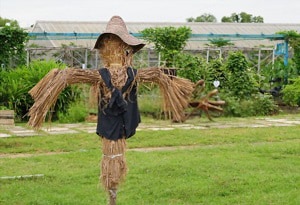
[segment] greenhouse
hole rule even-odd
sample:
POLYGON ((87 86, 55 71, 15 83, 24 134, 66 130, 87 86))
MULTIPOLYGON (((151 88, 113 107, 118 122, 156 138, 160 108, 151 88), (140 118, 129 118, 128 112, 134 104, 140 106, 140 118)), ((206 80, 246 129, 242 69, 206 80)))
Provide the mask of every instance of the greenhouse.
MULTIPOLYGON (((256 57, 256 66, 259 71, 262 60, 272 64, 276 58, 283 57, 286 64, 290 53, 289 52, 288 42, 284 41, 284 36, 277 33, 283 31, 293 31, 300 32, 300 24, 293 24, 239 23, 180 23, 136 22, 128 22, 127 27, 131 34, 137 37, 141 37, 140 31, 147 28, 166 27, 189 27, 192 31, 191 37, 185 46, 185 50, 191 52, 198 53, 205 57, 208 62, 211 58, 226 57, 228 51, 235 50, 242 50, 245 54, 254 52, 256 57), (230 46, 217 47, 210 44, 211 39, 224 39, 230 42, 230 46)), ((73 67, 92 68, 98 68, 100 63, 96 52, 92 49, 99 34, 105 30, 106 22, 50 21, 37 21, 29 32, 30 40, 27 47, 27 63, 35 59, 46 59, 53 58, 57 61, 61 61, 73 67)), ((134 59, 141 66, 152 66, 161 65, 159 55, 154 52, 153 46, 148 44, 134 59)))

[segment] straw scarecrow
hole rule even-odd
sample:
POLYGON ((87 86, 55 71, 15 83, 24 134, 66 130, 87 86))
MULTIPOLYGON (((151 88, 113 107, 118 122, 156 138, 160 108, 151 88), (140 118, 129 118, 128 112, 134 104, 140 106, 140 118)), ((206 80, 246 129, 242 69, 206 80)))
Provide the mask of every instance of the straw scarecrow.
POLYGON ((28 123, 35 128, 39 128, 44 121, 48 111, 55 103, 58 96, 64 88, 71 84, 82 83, 91 84, 97 94, 98 102, 98 120, 96 132, 102 138, 102 148, 103 156, 101 164, 101 181, 104 187, 108 192, 110 197, 109 204, 116 204, 116 199, 118 186, 126 174, 127 167, 125 159, 126 143, 126 139, 134 135, 140 120, 137 102, 137 89, 138 83, 154 83, 159 86, 163 99, 163 109, 165 113, 169 113, 175 121, 181 122, 185 120, 184 110, 189 106, 189 97, 192 93, 195 85, 188 80, 176 77, 171 78, 159 68, 148 68, 135 70, 132 66, 132 59, 134 54, 145 46, 140 40, 130 35, 122 18, 118 16, 113 16, 108 23, 105 31, 98 38, 94 48, 99 50, 100 56, 103 62, 103 68, 99 70, 95 69, 78 69, 68 68, 63 70, 53 69, 34 87, 29 91, 35 102, 30 109, 28 114, 30 118, 28 123))
POLYGON ((33 88, 29 92, 35 101, 34 105, 29 109, 29 125, 39 129, 45 119, 47 112, 57 99, 58 96, 64 88, 71 84, 80 83, 89 83, 96 89, 99 101, 98 106, 98 120, 96 132, 102 138, 102 146, 103 158, 101 164, 101 181, 103 185, 108 192, 110 197, 110 204, 116 204, 117 190, 118 186, 126 174, 126 163, 125 159, 126 139, 135 134, 135 130, 140 122, 140 117, 137 104, 137 87, 138 83, 154 83, 158 84, 162 92, 164 99, 164 103, 163 107, 166 112, 170 112, 177 121, 184 121, 184 110, 188 105, 188 97, 191 93, 193 89, 193 84, 188 80, 177 78, 171 78, 162 72, 160 68, 152 68, 136 70, 132 68, 132 62, 133 54, 145 46, 139 39, 130 35, 123 20, 118 16, 114 16, 108 23, 106 30, 98 38, 94 48, 99 50, 100 58, 102 59, 104 68, 97 70, 67 69, 63 70, 53 69, 33 88))

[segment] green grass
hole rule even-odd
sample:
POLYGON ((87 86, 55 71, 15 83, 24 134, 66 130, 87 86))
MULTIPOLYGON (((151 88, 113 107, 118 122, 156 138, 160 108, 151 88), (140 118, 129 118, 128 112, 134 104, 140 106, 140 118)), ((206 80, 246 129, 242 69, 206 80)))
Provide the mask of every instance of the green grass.
MULTIPOLYGON (((118 205, 148 205, 183 204, 187 205, 196 204, 240 204, 251 205, 256 204, 297 205, 300 201, 300 138, 299 134, 300 126, 291 127, 245 128, 210 129, 198 130, 140 131, 126 142, 129 148, 126 155, 129 171, 125 182, 120 186, 118 194, 118 205), (175 148, 171 150, 151 151, 137 151, 131 148, 159 147, 170 146, 175 148), (186 145, 186 148, 176 147, 186 145)), ((30 204, 47 205, 45 204, 82 205, 107 204, 107 196, 99 183, 101 152, 100 148, 101 142, 95 134, 80 134, 20 138, 16 137, 0 139, 0 156, 4 154, 35 154, 30 157, 0 157, 0 176, 15 176, 31 174, 44 174, 44 177, 27 179, 0 179, 0 204, 17 205, 30 204), (57 154, 49 155, 48 152, 57 154)))

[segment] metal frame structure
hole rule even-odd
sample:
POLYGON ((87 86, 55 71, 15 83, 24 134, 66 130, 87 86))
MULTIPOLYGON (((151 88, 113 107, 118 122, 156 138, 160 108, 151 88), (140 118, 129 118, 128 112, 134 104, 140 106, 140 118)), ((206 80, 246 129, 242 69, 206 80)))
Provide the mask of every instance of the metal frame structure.
MULTIPOLYGON (((275 55, 282 55, 284 58, 284 65, 288 64, 289 55, 288 48, 289 50, 288 41, 283 34, 278 34, 225 34, 218 34, 210 33, 208 34, 191 34, 189 41, 208 41, 208 39, 218 38, 227 39, 231 41, 238 40, 265 40, 265 39, 273 41, 284 41, 283 46, 281 46, 281 52, 276 52, 276 48, 258 48, 258 63, 257 67, 258 71, 260 70, 261 54, 261 50, 272 50, 272 62, 273 64, 275 55)), ((30 40, 68 40, 91 39, 97 39, 100 33, 85 33, 71 32, 67 33, 55 32, 47 32, 30 32, 29 35, 30 40)), ((99 64, 99 60, 97 55, 95 55, 94 63, 88 62, 88 55, 94 55, 92 50, 89 48, 81 48, 75 47, 68 50, 85 49, 84 57, 81 57, 82 67, 86 68, 88 64, 91 64, 92 66, 97 68, 99 64)), ((30 61, 31 53, 35 50, 61 50, 65 53, 64 48, 27 48, 27 65, 30 61)), ((206 57, 208 62, 210 51, 219 50, 219 54, 221 57, 222 48, 206 48, 206 57)), ((142 33, 130 33, 134 36, 140 38, 142 37, 142 33)), ((149 56, 150 51, 148 51, 148 59, 150 58, 149 56)), ((74 59, 78 62, 79 60, 74 59)))

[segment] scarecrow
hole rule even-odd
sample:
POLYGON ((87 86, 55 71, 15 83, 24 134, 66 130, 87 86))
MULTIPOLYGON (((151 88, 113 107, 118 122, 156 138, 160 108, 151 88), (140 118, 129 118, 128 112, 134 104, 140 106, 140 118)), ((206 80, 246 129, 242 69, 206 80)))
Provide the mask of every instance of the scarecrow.
MULTIPOLYGON (((55 103, 59 95, 64 88, 72 84, 81 83, 91 84, 95 91, 98 101, 98 119, 96 133, 102 138, 102 151, 103 155, 101 163, 101 181, 105 189, 109 194, 109 204, 116 204, 117 190, 120 183, 125 177, 127 168, 125 158, 126 144, 126 140, 135 134, 136 129, 140 121, 140 116, 137 101, 137 88, 139 83, 154 83, 159 86, 163 99, 163 110, 170 115, 174 121, 181 122, 186 119, 184 110, 189 106, 189 99, 194 89, 195 85, 188 80, 172 76, 172 78, 157 67, 141 69, 136 70, 132 66, 133 55, 138 51, 145 46, 140 40, 130 35, 122 18, 118 16, 113 16, 108 23, 105 31, 98 38, 94 48, 99 50, 99 55, 103 62, 103 68, 99 69, 80 69, 68 68, 63 70, 55 69, 51 70, 40 82, 29 91, 35 102, 29 111, 29 125, 35 128, 40 128, 45 119, 48 111, 55 103)), ((208 102, 206 108, 209 108, 210 104, 208 102)))

